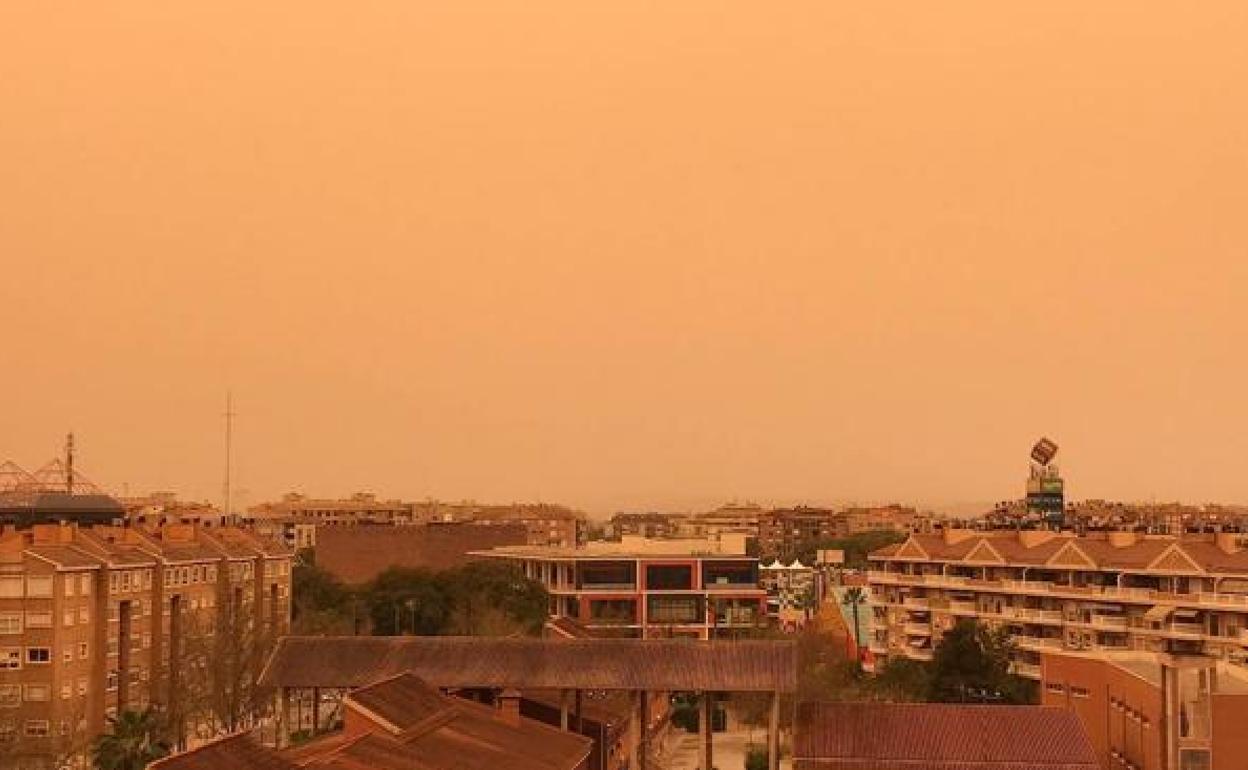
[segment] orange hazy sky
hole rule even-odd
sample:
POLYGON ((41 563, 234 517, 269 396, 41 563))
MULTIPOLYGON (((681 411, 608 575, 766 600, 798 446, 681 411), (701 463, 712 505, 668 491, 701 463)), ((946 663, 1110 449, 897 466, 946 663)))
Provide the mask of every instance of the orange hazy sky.
POLYGON ((590 510, 697 507, 733 498, 764 502, 907 501, 941 504, 1020 496, 1030 442, 1045 434, 1057 440, 1072 497, 1248 501, 1248 321, 1248 5, 1243 0, 978 2, 454 0, 46 2, 0 4, 0 318, 3 322, 0 455, 33 467, 58 452, 66 430, 77 431, 83 470, 114 491, 172 488, 192 497, 220 498, 223 394, 235 390, 238 483, 248 504, 293 488, 330 496, 368 488, 387 496, 561 501, 590 510))

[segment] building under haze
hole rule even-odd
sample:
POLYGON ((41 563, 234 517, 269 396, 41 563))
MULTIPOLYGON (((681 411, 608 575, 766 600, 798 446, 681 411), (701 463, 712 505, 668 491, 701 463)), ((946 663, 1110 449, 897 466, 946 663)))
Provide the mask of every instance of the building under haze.
POLYGON ((907 541, 875 551, 869 556, 872 615, 871 649, 877 658, 931 659, 936 641, 962 617, 1009 630, 1017 646, 1016 673, 1035 679, 1041 676, 1041 654, 1047 651, 1132 651, 1208 656, 1238 667, 1248 666, 1248 544, 1239 533, 1177 536, 1150 535, 1134 532, 1091 533, 1083 536, 1050 530, 984 531, 949 529, 937 535, 912 534, 907 541))
POLYGON ((0 767, 52 768, 66 758, 82 754, 105 727, 106 719, 124 710, 160 705, 183 737, 235 728, 249 722, 258 709, 270 705, 254 685, 259 666, 275 638, 288 632, 291 602, 291 552, 238 529, 169 525, 153 528, 38 524, 21 531, 6 531, 0 538, 0 767))
POLYGON ((645 638, 682 637, 700 639, 730 638, 767 623, 767 594, 759 585, 759 559, 744 554, 744 538, 737 538, 735 548, 723 540, 652 540, 628 537, 619 543, 592 543, 579 549, 532 546, 501 547, 473 554, 516 564, 526 576, 542 583, 550 594, 550 617, 571 619, 594 636, 645 638))

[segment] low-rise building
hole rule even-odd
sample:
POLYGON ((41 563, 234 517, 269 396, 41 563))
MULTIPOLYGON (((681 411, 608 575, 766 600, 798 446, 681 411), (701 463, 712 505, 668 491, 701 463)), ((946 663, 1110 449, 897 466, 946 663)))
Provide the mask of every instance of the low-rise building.
POLYGON ((793 770, 989 770, 1107 770, 1112 766, 1102 766, 1079 720, 1069 709, 1052 707, 936 704, 901 704, 866 702, 819 703, 809 702, 798 705, 793 754, 793 770))
POLYGON ((1047 652, 1042 656, 1041 703, 1073 710, 1082 723, 1104 767, 1167 770, 1239 770, 1248 759, 1248 734, 1242 727, 1248 723, 1248 671, 1205 656, 1175 656, 1152 653, 1083 653, 1047 652))
POLYGON ((595 635, 651 638, 674 637, 711 638, 732 637, 766 622, 766 592, 759 587, 758 558, 744 555, 742 537, 731 541, 733 548, 718 540, 651 540, 625 537, 620 543, 592 543, 580 548, 517 546, 478 551, 474 555, 517 563, 525 575, 542 583, 550 593, 552 618, 569 617, 595 635))

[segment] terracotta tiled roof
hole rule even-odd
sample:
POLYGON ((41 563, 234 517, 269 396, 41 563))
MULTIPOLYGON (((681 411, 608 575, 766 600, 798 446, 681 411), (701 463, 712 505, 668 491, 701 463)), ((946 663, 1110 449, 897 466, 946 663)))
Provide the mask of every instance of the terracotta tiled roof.
POLYGON ((793 691, 796 687, 796 649, 792 641, 726 641, 607 639, 580 640, 444 637, 286 637, 280 640, 260 678, 265 686, 314 687, 359 687, 408 670, 437 687, 573 688, 607 690, 648 690, 793 691))
POLYGON ((347 703, 359 706, 402 731, 447 708, 446 699, 438 692, 410 673, 405 673, 354 691, 347 696, 347 703))
POLYGON ((345 701, 348 728, 357 714, 365 716, 371 732, 356 740, 326 742, 324 752, 317 752, 315 746, 300 750, 300 764, 311 769, 368 767, 372 770, 442 769, 469 770, 497 770, 501 768, 520 770, 573 770, 587 757, 593 744, 589 739, 532 720, 516 717, 516 722, 508 722, 493 708, 462 699, 446 697, 408 672, 350 693, 345 701))
POLYGON ((92 568, 100 566, 103 560, 70 545, 56 545, 38 544, 25 547, 27 553, 55 564, 60 567, 69 569, 80 568, 92 568))
POLYGON ((1028 545, 1023 543, 1014 532, 975 533, 955 543, 948 543, 942 535, 914 534, 904 543, 890 545, 870 553, 871 560, 905 559, 914 558, 907 551, 915 546, 921 549, 930 561, 964 561, 978 563, 982 560, 966 558, 986 543, 997 552, 1007 564, 1038 566, 1045 564, 1067 545, 1075 545, 1098 568, 1110 570, 1145 570, 1169 549, 1174 548, 1205 571, 1219 574, 1248 575, 1248 549, 1229 553, 1212 542, 1195 538, 1155 537, 1140 537, 1128 545, 1115 545, 1103 536, 1087 536, 1075 537, 1068 534, 1056 535, 1044 541, 1028 545))
POLYGON ((158 760, 148 765, 149 770, 297 770, 297 766, 277 753, 262 746, 249 733, 238 733, 182 753, 158 760))
POLYGON ((799 705, 794 748, 795 770, 1027 770, 1100 770, 1095 752, 1075 713, 1066 709, 1031 706, 972 706, 941 704, 805 703, 799 705))

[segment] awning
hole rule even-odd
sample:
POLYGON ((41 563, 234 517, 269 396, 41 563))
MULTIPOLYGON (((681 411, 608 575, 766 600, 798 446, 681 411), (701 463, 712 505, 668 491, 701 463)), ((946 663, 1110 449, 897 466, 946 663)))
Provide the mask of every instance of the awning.
POLYGON ((1165 621, 1174 611, 1174 607, 1166 605, 1156 605, 1146 612, 1144 618, 1148 621, 1165 621))

